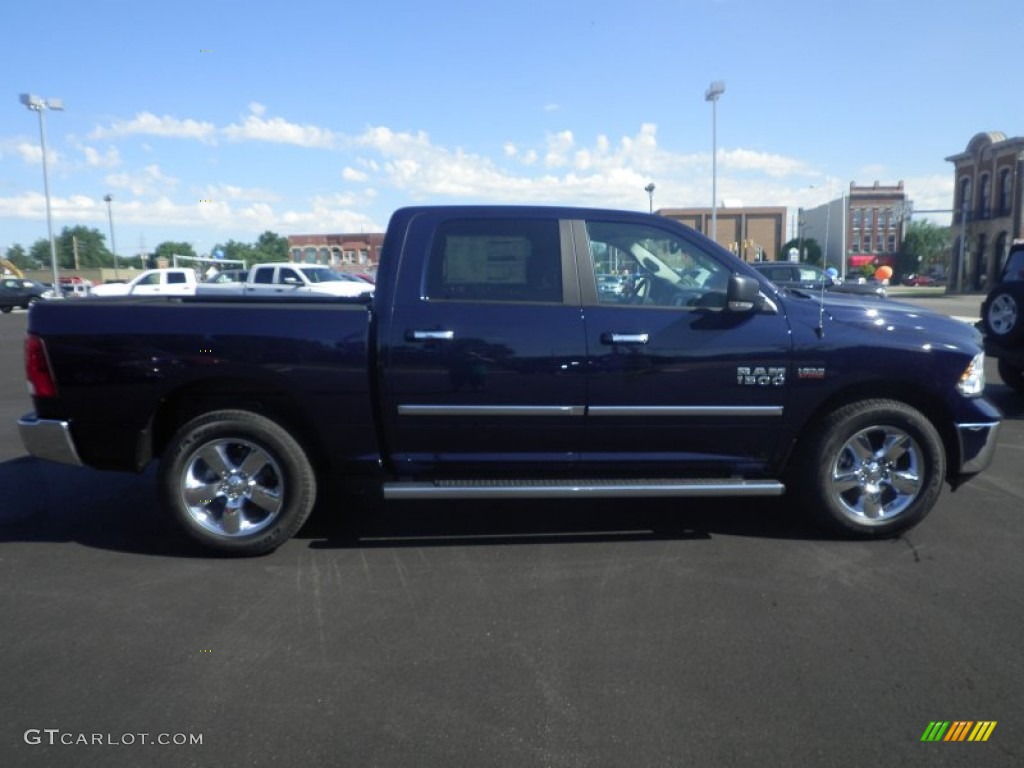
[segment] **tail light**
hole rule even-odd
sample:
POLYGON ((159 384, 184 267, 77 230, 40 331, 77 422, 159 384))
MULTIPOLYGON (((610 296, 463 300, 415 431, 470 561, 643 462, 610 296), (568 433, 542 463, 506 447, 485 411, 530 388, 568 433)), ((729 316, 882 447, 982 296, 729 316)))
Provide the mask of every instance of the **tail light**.
POLYGON ((35 397, 47 398, 56 396, 57 392, 56 385, 49 364, 44 343, 38 336, 28 334, 25 343, 25 360, 27 381, 30 394, 35 397))

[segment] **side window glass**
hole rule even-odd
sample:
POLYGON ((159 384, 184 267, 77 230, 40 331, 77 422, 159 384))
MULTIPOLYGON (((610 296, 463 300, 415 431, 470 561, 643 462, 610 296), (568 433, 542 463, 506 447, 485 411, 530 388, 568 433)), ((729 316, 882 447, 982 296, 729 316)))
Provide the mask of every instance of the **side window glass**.
POLYGON ((693 307, 720 308, 724 306, 729 274, 725 266, 712 256, 692 243, 672 233, 650 225, 596 221, 587 221, 589 248, 596 278, 599 303, 655 306, 660 307, 693 307))
POLYGON ((1024 281, 1024 250, 1018 250, 1011 253, 1005 272, 1005 281, 1010 282, 1024 281))
POLYGON ((425 297, 431 300, 524 302, 560 303, 563 297, 559 230, 557 220, 457 220, 445 222, 439 226, 434 236, 427 264, 425 297))
POLYGON ((302 282, 297 272, 289 268, 279 268, 279 283, 285 284, 289 280, 302 282))
POLYGON ((168 273, 168 284, 182 284, 186 282, 186 278, 184 273, 168 273))
POLYGON ((138 285, 158 285, 160 281, 160 277, 159 273, 152 273, 139 281, 138 285))
POLYGON ((254 276, 253 282, 260 284, 270 284, 272 280, 274 268, 264 268, 262 269, 257 269, 254 276))

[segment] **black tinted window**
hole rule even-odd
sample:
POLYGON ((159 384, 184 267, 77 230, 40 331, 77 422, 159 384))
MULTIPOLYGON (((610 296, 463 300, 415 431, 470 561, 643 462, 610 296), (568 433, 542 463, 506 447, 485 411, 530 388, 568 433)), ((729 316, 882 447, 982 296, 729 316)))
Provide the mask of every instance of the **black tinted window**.
POLYGON ((530 302, 562 302, 561 260, 558 222, 554 220, 457 220, 442 223, 435 234, 427 266, 426 297, 435 300, 530 302))
POLYGON ((1019 249, 1011 252, 1008 259, 1004 272, 1003 280, 1009 282, 1024 281, 1024 249, 1019 249))

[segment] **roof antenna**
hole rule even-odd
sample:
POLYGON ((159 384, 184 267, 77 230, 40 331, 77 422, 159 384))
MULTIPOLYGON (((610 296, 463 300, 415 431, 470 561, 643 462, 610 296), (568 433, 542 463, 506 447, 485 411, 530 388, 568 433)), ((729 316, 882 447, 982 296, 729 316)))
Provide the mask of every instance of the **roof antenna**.
MULTIPOLYGON (((824 266, 819 295, 819 315, 816 333, 819 338, 824 338, 824 305, 825 283, 826 279, 831 280, 832 278, 828 271, 828 254, 829 230, 831 207, 832 201, 829 199, 826 203, 826 218, 822 259, 824 266)), ((831 177, 829 180, 829 198, 831 197, 831 177)))

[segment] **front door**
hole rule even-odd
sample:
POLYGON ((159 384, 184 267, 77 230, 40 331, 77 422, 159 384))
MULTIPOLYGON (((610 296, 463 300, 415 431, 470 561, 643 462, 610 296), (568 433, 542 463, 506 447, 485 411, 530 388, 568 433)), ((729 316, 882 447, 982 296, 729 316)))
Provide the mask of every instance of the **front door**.
POLYGON ((573 223, 578 246, 588 351, 589 384, 586 451, 580 458, 593 466, 606 465, 611 472, 689 474, 733 472, 756 474, 775 453, 786 400, 791 347, 787 318, 769 302, 764 310, 740 313, 725 308, 726 287, 733 268, 728 259, 672 222, 644 224, 609 216, 573 223), (617 293, 599 289, 611 274, 623 281, 617 293))

